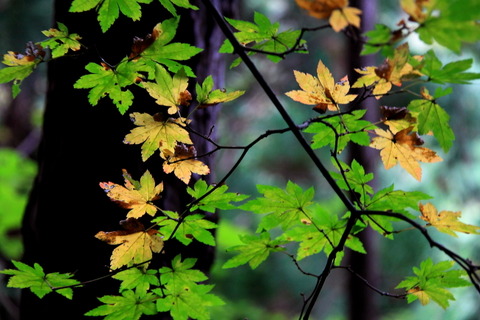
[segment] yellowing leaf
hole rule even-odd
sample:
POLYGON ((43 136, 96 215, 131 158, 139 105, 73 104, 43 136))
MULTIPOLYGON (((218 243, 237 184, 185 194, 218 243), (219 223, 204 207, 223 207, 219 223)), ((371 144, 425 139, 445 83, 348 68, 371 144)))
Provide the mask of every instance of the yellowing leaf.
POLYGON ((417 134, 416 132, 411 133, 412 127, 407 128, 399 131, 391 125, 388 131, 380 129, 375 130, 377 137, 373 138, 370 147, 381 150, 380 155, 383 163, 386 169, 390 169, 399 163, 402 167, 416 179, 419 181, 421 180, 421 168, 419 162, 437 162, 442 160, 435 152, 427 148, 418 147, 424 143, 417 134))
POLYGON ((145 230, 143 226, 137 219, 130 218, 125 221, 125 230, 120 231, 106 232, 101 231, 96 234, 95 237, 112 245, 120 245, 112 251, 111 262, 111 269, 114 270, 122 267, 123 266, 129 266, 142 263, 142 267, 146 268, 149 264, 144 262, 152 260, 152 252, 159 253, 163 248, 163 241, 158 231, 153 229, 145 230))
POLYGON ((429 203, 424 205, 419 203, 419 208, 422 215, 419 217, 423 220, 427 222, 429 226, 433 226, 439 231, 448 234, 452 236, 457 237, 456 232, 460 232, 468 234, 480 234, 477 230, 480 229, 480 227, 463 223, 458 220, 461 216, 461 212, 443 211, 442 210, 439 214, 433 204, 429 203))
POLYGON ((187 184, 189 183, 192 173, 195 173, 201 175, 205 175, 210 173, 210 170, 207 165, 206 165, 200 161, 195 159, 196 155, 195 147, 191 146, 187 148, 185 145, 178 145, 175 149, 175 153, 165 150, 161 155, 166 161, 164 162, 163 167, 164 172, 168 174, 169 173, 174 172, 175 176, 187 184))
POLYGON ((187 89, 188 83, 188 79, 182 67, 172 78, 165 68, 158 65, 157 64, 155 76, 156 82, 144 82, 143 86, 153 98, 157 99, 156 102, 157 104, 169 107, 168 112, 170 114, 174 114, 179 112, 179 106, 188 106, 189 102, 192 98, 191 95, 187 89))
MULTIPOLYGON (((409 52, 408 44, 406 43, 397 48, 392 59, 386 59, 383 64, 377 67, 367 67, 354 70, 363 75, 351 86, 354 88, 360 88, 368 86, 374 86, 372 93, 379 99, 391 90, 392 85, 401 86, 403 80, 410 78, 419 76, 422 74, 413 68, 413 67, 408 61, 410 57, 409 52)), ((420 59, 418 56, 416 59, 420 59)))
POLYGON ((111 200, 119 204, 124 208, 131 209, 126 216, 129 218, 139 218, 146 213, 152 216, 154 216, 157 211, 157 207, 150 202, 160 198, 160 194, 163 190, 163 183, 156 185, 152 176, 148 170, 144 173, 139 182, 133 180, 128 173, 124 169, 125 187, 111 182, 101 182, 100 186, 107 194, 111 200))
POLYGON ((308 11, 311 16, 321 19, 329 19, 329 23, 337 33, 349 25, 352 25, 358 28, 360 27, 360 15, 362 11, 358 8, 348 7, 348 0, 296 0, 296 3, 302 8, 308 11))
POLYGON ((346 104, 355 99, 356 95, 352 94, 348 94, 350 87, 349 82, 347 77, 342 78, 340 82, 335 83, 332 75, 327 67, 320 60, 317 67, 317 74, 318 78, 309 74, 303 73, 295 70, 294 73, 296 80, 302 90, 296 90, 285 93, 287 96, 296 101, 309 105, 315 105, 314 110, 323 113, 327 110, 336 111, 340 110, 338 104, 346 104))
POLYGON ((141 148, 142 160, 146 161, 158 148, 161 152, 165 151, 174 152, 177 143, 181 143, 192 144, 189 134, 184 128, 189 121, 185 118, 180 117, 175 119, 171 118, 164 119, 161 114, 156 114, 152 116, 146 113, 133 113, 129 115, 135 125, 139 126, 139 127, 132 129, 130 133, 125 136, 124 143, 129 144, 139 144, 143 143, 141 148))
POLYGON ((424 22, 428 15, 424 12, 424 8, 430 3, 434 2, 435 1, 427 0, 402 0, 400 1, 402 9, 410 16, 410 20, 420 23, 424 22))

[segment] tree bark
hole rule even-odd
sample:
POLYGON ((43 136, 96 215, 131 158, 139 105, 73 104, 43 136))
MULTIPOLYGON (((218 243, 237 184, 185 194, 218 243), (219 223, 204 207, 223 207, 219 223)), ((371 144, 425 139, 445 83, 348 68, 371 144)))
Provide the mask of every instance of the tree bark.
MULTIPOLYGON (((39 150, 39 172, 25 214, 23 225, 25 252, 23 260, 27 264, 39 263, 46 272, 72 272, 81 282, 109 274, 109 259, 113 247, 99 241, 93 237, 99 231, 119 230, 118 220, 125 219, 125 210, 112 203, 97 184, 102 181, 122 182, 121 169, 125 168, 137 179, 148 168, 156 178, 162 177, 166 185, 171 186, 171 176, 162 176, 161 160, 157 153, 144 163, 141 159, 139 146, 129 146, 122 143, 124 137, 133 126, 127 114, 122 116, 107 98, 101 99, 99 104, 93 108, 88 103, 86 90, 73 89, 73 83, 87 72, 84 68, 89 61, 99 63, 103 60, 113 65, 129 54, 134 36, 143 37, 152 31, 155 24, 172 16, 156 2, 143 6, 143 15, 141 21, 136 22, 121 16, 108 32, 102 34, 94 12, 68 13, 70 2, 57 0, 55 4, 55 20, 66 24, 70 31, 81 35, 88 48, 88 53, 71 58, 64 58, 51 62, 48 69, 48 88, 42 138, 39 150)), ((118 294, 118 280, 105 279, 74 290, 73 302, 53 292, 41 300, 26 290, 22 290, 21 319, 84 319, 83 313, 101 304, 96 298, 108 294, 118 294)), ((223 61, 216 51, 223 40, 203 9, 192 13, 184 10, 175 41, 192 43, 206 49, 191 65, 201 82, 208 74, 213 74, 218 85, 222 83, 223 61)), ((184 183, 175 183, 174 187, 168 187, 163 194, 164 208, 171 210, 181 210, 188 201, 184 183)), ((135 98, 131 110, 152 113, 159 108, 145 92, 132 88, 135 98)), ((204 110, 192 120, 198 131, 207 133, 216 121, 215 108, 204 110)), ((201 258, 201 266, 206 270, 213 260, 212 249, 197 245, 196 251, 186 250, 181 255, 201 258)), ((201 141, 196 141, 196 147, 200 154, 209 148, 201 141)), ((217 5, 226 8, 235 0, 216 0, 217 5)), ((168 247, 173 251, 181 247, 168 247)), ((167 256, 177 255, 173 252, 167 256)))

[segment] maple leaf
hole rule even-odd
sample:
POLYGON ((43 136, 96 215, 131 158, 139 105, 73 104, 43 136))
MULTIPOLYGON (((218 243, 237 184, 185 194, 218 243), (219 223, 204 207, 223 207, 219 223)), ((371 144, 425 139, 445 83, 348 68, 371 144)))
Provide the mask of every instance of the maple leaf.
POLYGON ((400 131, 393 127, 391 125, 389 131, 378 129, 374 130, 378 137, 373 137, 370 147, 381 150, 380 155, 386 170, 391 168, 399 163, 402 167, 416 179, 419 181, 421 180, 421 168, 419 162, 425 162, 429 163, 442 161, 442 158, 437 155, 434 151, 424 147, 418 147, 423 144, 423 142, 415 131, 412 134, 412 127, 407 128, 400 131))
POLYGON ((148 262, 152 257, 152 252, 159 253, 163 248, 163 241, 157 230, 152 229, 146 230, 141 222, 134 218, 129 218, 123 221, 122 224, 125 230, 108 232, 99 231, 95 236, 95 237, 112 245, 120 245, 112 251, 111 262, 110 268, 113 270, 117 269, 123 266, 130 266, 134 264, 142 264, 142 267, 147 268, 148 262))
MULTIPOLYGON (((408 43, 406 43, 396 48, 392 59, 387 58, 381 66, 377 67, 366 67, 359 69, 354 69, 359 73, 363 75, 351 86, 354 88, 359 88, 371 86, 375 86, 372 92, 378 100, 392 89, 392 85, 401 86, 403 81, 411 78, 423 75, 417 70, 416 71, 409 62, 410 57, 408 43)), ((420 57, 416 57, 416 59, 420 59, 420 57)))
POLYGON ((335 83, 332 75, 327 67, 326 67, 320 59, 317 68, 317 77, 312 75, 294 70, 294 74, 297 82, 302 90, 296 90, 287 92, 286 95, 292 99, 301 103, 309 105, 315 105, 314 110, 323 113, 327 110, 336 111, 340 110, 338 104, 346 104, 354 100, 357 95, 352 94, 348 94, 350 87, 347 75, 339 82, 335 83))
POLYGON ((117 296, 109 295, 98 298, 98 300, 104 304, 85 313, 86 316, 107 316, 103 319, 128 320, 136 320, 140 319, 142 315, 152 315, 157 314, 156 306, 154 301, 156 297, 156 295, 152 293, 148 293, 140 291, 124 290, 121 296, 117 296))
POLYGON ((365 199, 367 194, 374 194, 372 187, 367 183, 373 180, 374 175, 371 173, 366 174, 364 168, 356 160, 352 160, 351 167, 339 160, 340 168, 333 158, 332 160, 337 169, 343 172, 343 174, 338 172, 330 172, 331 176, 336 179, 339 187, 343 189, 348 191, 352 190, 361 195, 361 199, 365 199))
POLYGON ((52 58, 57 58, 65 55, 69 50, 76 51, 80 50, 82 45, 78 40, 82 39, 78 34, 74 33, 70 34, 68 29, 63 23, 57 22, 58 28, 59 29, 51 28, 48 30, 41 32, 46 36, 50 38, 41 42, 44 47, 49 47, 52 51, 52 58))
MULTIPOLYGON (((223 185, 218 187, 211 193, 207 197, 203 199, 191 208, 190 211, 198 209, 214 213, 216 209, 227 210, 237 208, 230 202, 236 202, 241 201, 249 197, 248 195, 243 195, 236 193, 227 193, 228 187, 227 185, 223 185)), ((198 199, 211 190, 214 186, 208 186, 204 180, 198 180, 195 184, 193 189, 187 186, 187 193, 193 197, 194 199, 198 199)))
POLYGON ((420 218, 428 223, 427 226, 431 226, 435 227, 439 231, 448 234, 457 238, 457 234, 454 232, 460 232, 468 234, 480 234, 479 230, 480 227, 463 223, 459 219, 461 216, 461 212, 444 211, 438 212, 434 205, 430 203, 424 205, 420 203, 419 207, 421 214, 420 218))
MULTIPOLYGON (((42 267, 36 262, 33 267, 31 267, 21 262, 12 260, 13 265, 18 269, 10 269, 0 270, 0 273, 11 275, 7 284, 7 287, 21 288, 29 288, 31 292, 40 298, 42 298, 47 294, 54 291, 55 287, 73 286, 74 285, 80 284, 80 282, 71 278, 73 275, 69 273, 45 273, 42 267)), ((62 288, 55 291, 69 299, 72 299, 73 293, 72 288, 62 288)))
POLYGON ((209 75, 200 86, 197 82, 196 87, 197 100, 199 105, 198 109, 204 108, 218 104, 228 102, 236 99, 245 93, 245 91, 238 91, 228 92, 224 89, 220 89, 212 90, 214 85, 213 77, 209 75))
POLYGON ((306 10, 312 16, 321 19, 329 19, 329 22, 335 32, 338 32, 350 25, 360 28, 360 23, 361 21, 359 16, 362 12, 360 9, 352 7, 348 7, 348 0, 296 0, 297 5, 306 10))
MULTIPOLYGON (((184 43, 170 43, 176 35, 180 18, 179 16, 165 20, 155 26, 150 36, 150 40, 147 41, 144 46, 137 49, 132 53, 131 58, 135 57, 140 58, 153 67, 152 63, 157 64, 161 64, 167 67, 170 72, 175 73, 183 69, 188 77, 195 77, 195 74, 189 66, 183 65, 178 62, 188 60, 203 50, 203 49, 184 43)), ((176 4, 181 2, 186 3, 184 0, 173 0, 176 4)))
POLYGON ((188 0, 159 0, 160 2, 172 15, 177 16, 177 13, 175 8, 174 5, 180 7, 188 9, 198 10, 198 7, 190 4, 188 0))
POLYGON ((121 113, 124 114, 133 103, 133 93, 128 89, 123 90, 123 88, 133 84, 139 79, 145 77, 139 72, 146 72, 151 73, 153 70, 142 61, 129 60, 128 58, 124 58, 114 69, 104 63, 100 65, 95 63, 90 63, 84 68, 92 74, 82 75, 74 84, 74 88, 81 89, 90 89, 88 96, 89 103, 95 107, 100 99, 108 95, 121 113))
POLYGON ((469 84, 471 80, 480 79, 480 73, 464 72, 472 67, 473 59, 468 59, 450 62, 444 65, 442 63, 438 58, 433 50, 429 50, 424 56, 422 63, 421 73, 425 75, 433 82, 442 84, 447 83, 469 84))
MULTIPOLYGON (((314 207, 310 216, 311 220, 307 220, 291 229, 287 231, 279 238, 286 241, 295 241, 300 243, 297 253, 297 259, 300 260, 306 257, 323 251, 327 256, 332 252, 333 248, 339 244, 345 229, 346 223, 346 219, 339 219, 337 215, 333 214, 324 208, 317 204, 314 207)), ((362 253, 366 253, 362 243, 356 236, 349 235, 345 245, 353 250, 362 253)), ((340 264, 344 254, 343 251, 338 253, 335 262, 336 265, 340 264)))
POLYGON ((14 81, 12 88, 13 98, 15 98, 20 92, 20 83, 33 72, 39 63, 43 61, 45 53, 41 45, 27 42, 25 53, 21 53, 10 51, 3 55, 3 59, 2 63, 9 66, 0 70, 0 83, 6 83, 12 81, 14 81))
POLYGON ((131 290, 135 289, 136 292, 146 293, 149 289, 151 285, 155 286, 159 286, 160 282, 157 274, 157 270, 140 268, 130 268, 123 271, 117 273, 112 276, 112 278, 122 281, 120 285, 120 292, 126 290, 131 290))
POLYGON ((174 152, 177 143, 181 143, 192 144, 189 134, 184 128, 190 121, 185 118, 164 118, 159 112, 153 116, 147 113, 138 113, 136 112, 129 115, 131 119, 138 127, 131 130, 129 134, 127 134, 124 140, 124 144, 142 144, 141 151, 143 161, 146 161, 158 148, 161 152, 164 150, 174 152))
POLYGON ((101 182, 100 186, 107 194, 111 200, 117 203, 124 208, 131 210, 127 213, 127 218, 139 218, 145 214, 148 214, 154 216, 157 211, 157 207, 151 202, 160 198, 160 194, 163 190, 163 183, 156 185, 152 176, 148 170, 142 175, 139 182, 134 181, 124 168, 125 186, 123 186, 110 182, 101 182))
POLYGON ((314 195, 314 191, 313 187, 304 191, 300 186, 288 180, 285 190, 277 187, 265 185, 257 185, 257 190, 265 196, 247 202, 239 208, 243 210, 250 211, 261 214, 268 214, 262 218, 258 226, 258 231, 265 230, 269 230, 280 225, 284 231, 301 222, 303 218, 308 218, 310 214, 310 208, 313 203, 312 200, 314 195))
POLYGON ((454 261, 442 261, 435 265, 429 257, 426 261, 421 262, 420 267, 414 267, 413 270, 416 276, 410 276, 398 284, 396 288, 405 288, 407 295, 407 302, 410 303, 418 299, 422 305, 428 304, 431 300, 435 302, 445 309, 449 306, 449 300, 455 300, 453 295, 446 288, 470 286, 470 282, 462 278, 467 273, 463 270, 448 270, 454 265, 454 261))
POLYGON ((207 165, 200 161, 195 159, 196 155, 196 150, 192 145, 187 148, 184 144, 180 144, 175 147, 175 152, 173 153, 169 150, 162 150, 161 157, 166 160, 163 164, 163 168, 164 172, 168 174, 172 172, 176 175, 175 176, 181 180, 186 184, 190 183, 191 175, 194 173, 201 175, 205 175, 210 173, 210 170, 207 165))
POLYGON ((74 0, 69 10, 71 12, 82 12, 90 10, 94 8, 98 8, 98 18, 102 31, 105 32, 110 28, 118 17, 120 12, 135 21, 139 20, 142 14, 140 3, 146 4, 152 2, 152 0, 74 0))
POLYGON ((455 139, 454 133, 449 124, 449 115, 441 106, 436 103, 436 99, 443 93, 437 90, 435 97, 430 95, 427 89, 423 88, 421 93, 424 99, 418 99, 410 101, 408 108, 417 120, 417 126, 419 134, 427 134, 433 131, 433 134, 445 152, 451 148, 455 139))
POLYGON ((276 252, 286 250, 281 245, 286 243, 286 241, 280 240, 271 240, 268 232, 263 232, 258 235, 239 235, 240 239, 244 244, 231 247, 226 251, 240 251, 240 253, 226 261, 222 267, 223 268, 233 268, 248 263, 252 270, 256 268, 266 260, 271 252, 276 252))
MULTIPOLYGON (((260 50, 266 52, 266 57, 273 62, 279 62, 284 58, 278 55, 268 54, 269 53, 282 53, 291 50, 296 45, 295 52, 306 53, 305 46, 305 40, 298 40, 301 35, 301 30, 290 30, 279 32, 280 25, 278 22, 273 23, 264 15, 258 12, 254 12, 254 22, 226 18, 227 22, 239 31, 234 33, 235 37, 240 44, 244 46, 249 46, 254 49, 260 50)), ((219 53, 234 53, 234 47, 227 38, 219 49, 219 53)), ((230 66, 230 68, 238 66, 242 60, 237 57, 230 66)), ((254 55, 255 51, 249 51, 248 55, 254 55)))
POLYGON ((370 142, 370 138, 366 130, 371 130, 377 127, 366 120, 360 120, 365 114, 367 110, 356 110, 349 114, 345 114, 341 116, 328 118, 321 121, 313 123, 303 131, 309 133, 314 133, 311 146, 314 150, 329 145, 331 149, 336 151, 337 153, 341 153, 350 141, 363 146, 368 146, 370 142))
POLYGON ((218 227, 215 223, 205 219, 205 216, 201 214, 195 214, 185 217, 178 228, 179 220, 180 216, 175 212, 164 210, 163 212, 167 217, 159 217, 151 221, 157 223, 161 228, 162 233, 170 238, 174 230, 176 230, 174 237, 184 245, 188 245, 192 242, 194 237, 198 241, 208 245, 215 246, 216 242, 212 234, 208 229, 213 229, 218 227))
POLYGON ((169 107, 168 112, 170 114, 177 114, 180 110, 179 106, 188 106, 191 99, 191 94, 187 91, 188 83, 188 79, 183 69, 179 70, 172 78, 169 74, 166 69, 158 65, 156 67, 155 78, 156 82, 142 82, 143 86, 153 98, 155 98, 157 104, 169 107))
POLYGON ((428 16, 428 12, 425 11, 425 10, 431 2, 430 0, 401 0, 400 3, 403 10, 410 16, 409 20, 414 21, 419 23, 423 23, 426 19, 428 16))
POLYGON ((159 271, 161 275, 160 278, 162 284, 171 284, 176 286, 189 285, 207 280, 208 278, 201 270, 192 269, 196 263, 197 259, 193 258, 187 258, 182 261, 180 253, 172 259, 171 264, 171 268, 167 267, 162 267, 159 271))

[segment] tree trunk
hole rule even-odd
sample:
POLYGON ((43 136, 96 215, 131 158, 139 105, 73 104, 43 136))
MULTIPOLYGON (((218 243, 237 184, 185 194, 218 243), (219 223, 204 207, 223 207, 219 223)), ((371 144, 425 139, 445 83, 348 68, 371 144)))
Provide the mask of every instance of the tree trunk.
MULTIPOLYGON (((127 114, 122 117, 108 98, 101 99, 99 104, 93 108, 88 103, 86 90, 73 89, 73 83, 87 72, 84 68, 88 62, 107 62, 114 65, 129 54, 134 36, 143 37, 151 32, 155 24, 171 16, 156 2, 143 6, 143 15, 141 21, 136 22, 121 16, 106 34, 101 32, 94 12, 78 13, 68 13, 70 2, 57 0, 55 4, 55 20, 66 24, 70 31, 81 35, 88 49, 86 54, 50 62, 48 72, 48 89, 42 137, 39 152, 39 171, 24 218, 23 231, 25 247, 24 262, 31 264, 37 262, 48 272, 71 272, 81 281, 93 279, 109 273, 109 259, 113 247, 99 241, 93 237, 99 231, 119 230, 118 221, 124 219, 126 211, 112 203, 97 184, 102 181, 122 182, 121 169, 125 168, 137 179, 148 168, 156 178, 161 177, 169 187, 173 178, 161 175, 161 158, 156 154, 144 164, 141 159, 139 146, 129 146, 122 143, 124 137, 133 126, 127 114)), ((48 295, 41 301, 27 290, 22 291, 21 319, 84 319, 84 313, 100 304, 96 298, 108 294, 117 294, 118 280, 106 279, 75 289, 73 302, 53 293, 48 295)), ((216 52, 223 39, 206 14, 204 9, 191 14, 187 11, 183 12, 176 41, 194 44, 206 49, 191 65, 200 81, 208 74, 213 74, 217 83, 222 84, 223 63, 216 52)), ((171 210, 180 210, 188 201, 184 183, 176 183, 174 187, 167 188, 163 194, 164 208, 171 210)), ((135 98, 131 110, 152 113, 159 108, 145 92, 132 88, 135 98)), ((205 109, 193 119, 193 123, 200 132, 208 132, 216 120, 214 109, 205 109)), ((190 249, 181 255, 203 257, 201 265, 205 270, 211 264, 213 257, 211 248, 198 245, 194 252, 190 249)), ((200 155, 209 147, 196 140, 196 147, 200 155)), ((217 0, 217 6, 228 7, 233 1, 217 0)))

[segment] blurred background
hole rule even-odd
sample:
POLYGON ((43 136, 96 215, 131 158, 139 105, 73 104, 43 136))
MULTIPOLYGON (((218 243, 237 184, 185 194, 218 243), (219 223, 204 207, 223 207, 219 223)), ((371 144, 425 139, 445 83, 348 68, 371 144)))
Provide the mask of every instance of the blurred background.
MULTIPOLYGON (((276 320, 297 319, 302 303, 302 294, 309 295, 314 286, 312 279, 302 275, 287 255, 275 254, 253 272, 246 266, 225 271, 220 267, 231 255, 225 249, 240 243, 237 235, 254 232, 258 216, 239 211, 221 212, 216 263, 211 274, 212 282, 216 284, 215 292, 223 297, 229 306, 215 310, 213 319, 269 319, 276 320)), ((478 124, 480 117, 478 81, 471 85, 453 86, 454 93, 438 101, 452 117, 450 123, 456 135, 454 146, 448 154, 444 154, 434 141, 426 140, 427 145, 437 151, 444 158, 444 162, 423 166, 423 181, 419 183, 397 167, 386 172, 377 157, 373 159, 377 181, 376 190, 395 184, 396 188, 408 191, 420 190, 434 197, 433 203, 441 210, 462 211, 463 222, 480 225, 480 131, 478 124)), ((22 247, 19 229, 23 211, 36 170, 36 150, 39 140, 46 81, 45 66, 41 65, 39 69, 22 84, 22 93, 12 101, 9 85, 0 84, 0 269, 7 268, 9 259, 21 259, 22 247)), ((314 186, 318 202, 342 215, 344 208, 312 165, 290 133, 268 137, 251 150, 242 164, 227 183, 230 191, 258 196, 255 184, 270 184, 283 188, 290 179, 304 188, 314 186)), ((347 74, 349 43, 343 35, 325 31, 305 34, 310 55, 292 54, 276 65, 261 56, 253 59, 297 124, 317 115, 310 108, 290 100, 284 93, 297 88, 292 69, 314 74, 319 58, 329 67, 336 80, 347 74)), ((216 129, 221 145, 246 145, 268 129, 278 129, 287 127, 244 66, 240 66, 227 73, 226 85, 227 89, 248 90, 246 94, 235 102, 223 105, 216 129)), ((413 231, 397 234, 394 242, 374 234, 375 266, 379 290, 398 293, 394 288, 403 278, 412 274, 411 268, 430 255, 437 262, 448 258, 436 250, 431 250, 423 238, 414 236, 413 231)), ((40 31, 52 27, 52 0, 0 0, 0 52, 23 51, 26 41, 39 41, 44 38, 40 31)), ((446 311, 434 303, 423 307, 417 302, 407 305, 405 301, 382 297, 371 290, 377 315, 375 319, 418 319, 475 320, 480 312, 478 294, 470 288, 452 289, 457 298, 446 311)), ((252 20, 254 10, 267 15, 272 21, 280 21, 282 30, 316 26, 326 23, 309 17, 297 7, 293 0, 260 1, 256 0, 240 0, 238 18, 252 20)), ((352 319, 348 311, 349 274, 342 270, 334 270, 317 305, 314 319, 341 320, 352 319)), ((457 239, 432 231, 433 236, 461 255, 480 262, 480 242, 477 237, 460 234, 457 239)), ((376 21, 393 28, 398 21, 408 17, 399 9, 398 0, 380 1, 374 6, 376 21)), ((435 46, 441 62, 470 58, 479 61, 479 45, 464 45, 460 56, 435 46)), ((238 152, 225 150, 216 155, 215 174, 218 180, 226 173, 239 156, 238 152)), ((0 288, 0 319, 15 309, 17 291, 8 289, 2 284, 0 288)), ((318 274, 323 268, 324 256, 315 256, 302 260, 301 265, 307 271, 318 274)), ((410 46, 418 55, 424 53, 429 49, 416 38, 408 38, 410 46)), ((397 96, 384 103, 391 106, 405 106, 408 101, 397 96)), ((328 164, 329 150, 318 152, 328 164)), ((471 72, 480 72, 478 61, 471 72)), ((377 57, 377 64, 384 59, 377 57)))

